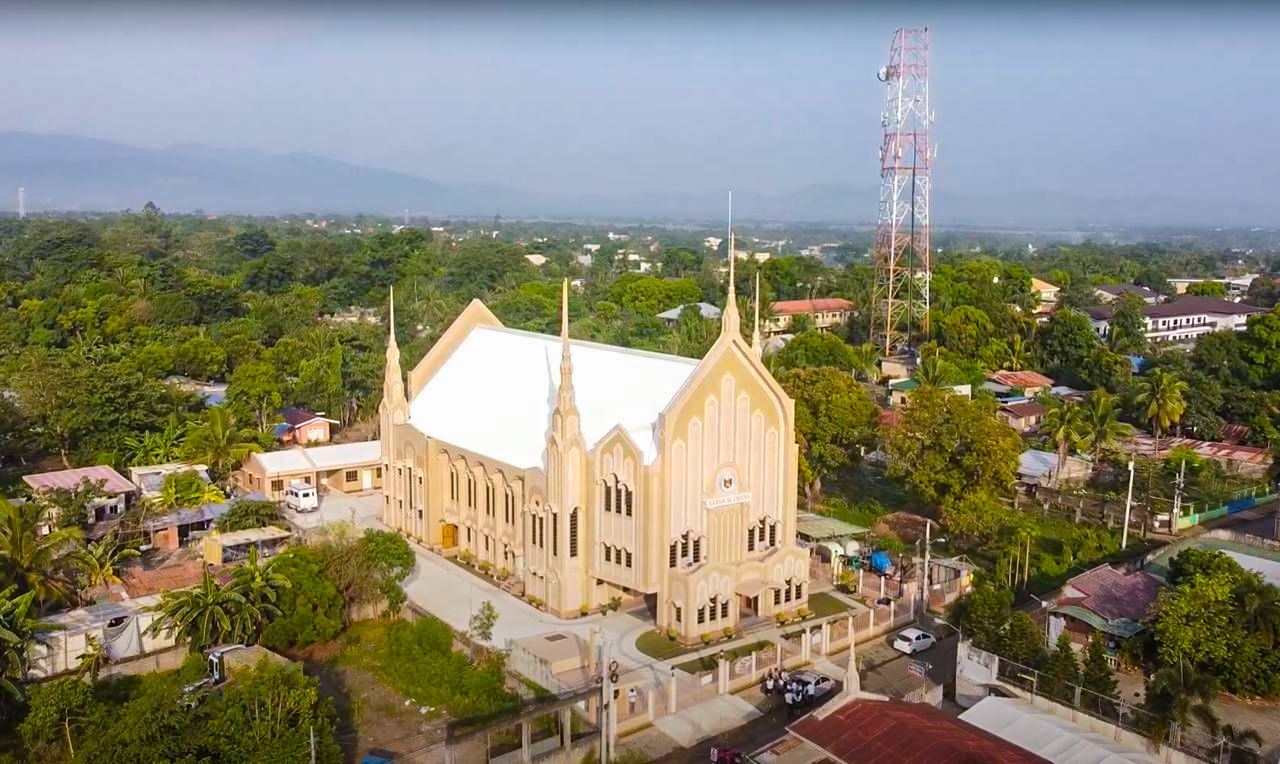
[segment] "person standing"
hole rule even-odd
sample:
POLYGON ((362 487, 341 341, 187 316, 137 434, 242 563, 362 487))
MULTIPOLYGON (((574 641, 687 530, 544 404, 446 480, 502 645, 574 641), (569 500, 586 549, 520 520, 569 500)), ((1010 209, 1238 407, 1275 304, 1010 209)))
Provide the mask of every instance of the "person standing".
POLYGON ((774 685, 772 673, 766 674, 764 685, 764 694, 766 697, 772 695, 774 685))
POLYGON ((788 719, 794 718, 794 695, 790 688, 788 688, 785 693, 784 698, 788 719))

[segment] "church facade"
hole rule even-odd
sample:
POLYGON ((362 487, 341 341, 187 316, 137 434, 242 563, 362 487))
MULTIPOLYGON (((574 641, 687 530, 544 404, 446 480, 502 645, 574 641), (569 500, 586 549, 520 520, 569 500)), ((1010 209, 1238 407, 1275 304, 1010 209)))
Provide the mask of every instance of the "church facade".
POLYGON ((380 415, 384 468, 382 522, 445 554, 468 554, 522 580, 525 592, 557 616, 570 617, 599 608, 615 597, 644 596, 659 626, 689 641, 749 619, 799 609, 808 599, 808 554, 795 543, 798 452, 794 437, 794 403, 760 362, 758 320, 755 342, 744 342, 731 286, 720 337, 701 361, 569 339, 566 281, 559 338, 508 329, 479 301, 472 301, 404 380, 392 322, 380 415))

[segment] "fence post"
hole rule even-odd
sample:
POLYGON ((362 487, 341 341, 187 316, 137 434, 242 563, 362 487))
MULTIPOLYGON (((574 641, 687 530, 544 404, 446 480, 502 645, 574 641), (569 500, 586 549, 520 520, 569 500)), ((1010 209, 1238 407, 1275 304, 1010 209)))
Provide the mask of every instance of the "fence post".
POLYGON ((1074 722, 1077 720, 1079 709, 1081 703, 1082 685, 1075 685, 1074 697, 1074 701, 1072 709, 1072 721, 1074 722))
POLYGON ((728 691, 729 677, 729 664, 726 658, 718 656, 717 661, 718 694, 726 694, 728 691))
POLYGON ((848 637, 850 642, 850 650, 853 650, 856 642, 855 636, 855 618, 851 615, 846 615, 848 637))
POLYGON ((775 643, 776 665, 776 669, 781 669, 783 664, 782 652, 782 648, 781 641, 775 643))
POLYGON ((873 631, 875 623, 875 609, 874 607, 868 610, 869 620, 869 624, 868 631, 873 631))
POLYGON ((646 690, 646 699, 647 715, 648 721, 653 722, 656 717, 656 688, 651 685, 646 690))
POLYGON ((757 679, 757 673, 758 663, 757 659, 758 651, 753 651, 750 655, 750 662, 751 680, 753 684, 757 679))
POLYGON ((676 670, 673 665, 670 670, 670 675, 668 685, 668 696, 667 711, 670 715, 677 711, 677 693, 676 670))
POLYGON ((831 636, 830 623, 824 621, 821 627, 822 631, 821 646, 821 653, 827 656, 830 652, 830 636, 831 636))

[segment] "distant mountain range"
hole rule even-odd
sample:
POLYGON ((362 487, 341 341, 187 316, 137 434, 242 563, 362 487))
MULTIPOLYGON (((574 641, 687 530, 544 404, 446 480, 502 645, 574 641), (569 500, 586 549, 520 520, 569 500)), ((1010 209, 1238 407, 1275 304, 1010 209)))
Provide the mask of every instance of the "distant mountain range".
MULTIPOLYGON (((492 216, 630 220, 707 221, 722 219, 726 206, 724 193, 636 192, 551 193, 480 184, 447 184, 399 172, 351 164, 310 154, 273 155, 250 150, 182 144, 163 149, 149 149, 73 135, 0 132, 0 200, 0 210, 16 208, 16 188, 25 187, 28 210, 108 211, 139 207, 152 200, 164 210, 262 214, 359 212, 397 214, 404 209, 433 216, 492 216)), ((1160 196, 1107 199, 1052 192, 992 193, 947 191, 935 193, 933 208, 935 225, 975 225, 1024 228, 1100 225, 1127 226, 1195 225, 1242 226, 1280 224, 1280 202, 1160 196)), ((797 222, 875 223, 878 188, 825 183, 782 194, 735 191, 735 215, 743 219, 797 222)))

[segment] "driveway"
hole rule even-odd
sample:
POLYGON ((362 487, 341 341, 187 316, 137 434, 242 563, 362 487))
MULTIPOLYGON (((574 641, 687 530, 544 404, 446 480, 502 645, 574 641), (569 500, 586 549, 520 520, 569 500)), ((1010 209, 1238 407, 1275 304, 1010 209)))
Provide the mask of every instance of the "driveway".
MULTIPOLYGON (((410 602, 444 621, 456 630, 466 631, 472 614, 486 601, 492 602, 499 615, 490 644, 501 647, 511 640, 557 631, 573 632, 586 640, 593 628, 599 628, 616 643, 625 635, 642 632, 646 622, 626 613, 571 619, 561 619, 539 610, 447 560, 410 541, 416 557, 415 569, 402 584, 410 602)), ((292 512, 286 513, 291 522, 306 530, 331 522, 354 522, 358 527, 388 530, 378 518, 382 493, 374 491, 357 494, 329 493, 321 498, 319 511, 300 515, 292 512)), ((634 651, 620 650, 629 659, 634 651)))

